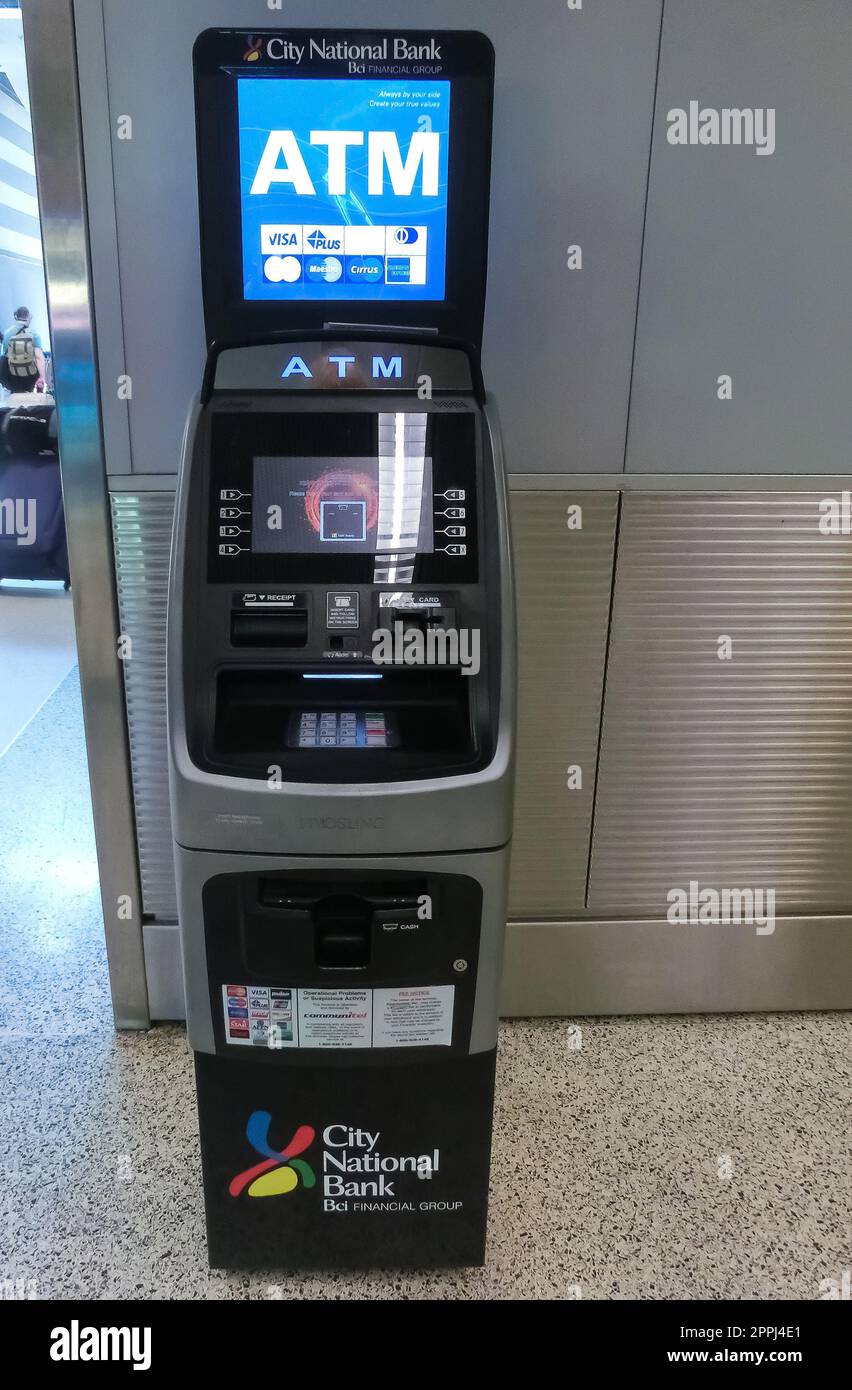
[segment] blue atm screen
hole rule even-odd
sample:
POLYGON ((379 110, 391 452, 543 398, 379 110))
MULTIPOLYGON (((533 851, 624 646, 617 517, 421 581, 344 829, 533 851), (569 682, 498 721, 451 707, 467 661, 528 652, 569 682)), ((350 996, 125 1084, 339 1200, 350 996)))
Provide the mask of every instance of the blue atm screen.
POLYGON ((444 300, 445 290, 450 81, 239 78, 238 94, 244 296, 246 300, 444 300))

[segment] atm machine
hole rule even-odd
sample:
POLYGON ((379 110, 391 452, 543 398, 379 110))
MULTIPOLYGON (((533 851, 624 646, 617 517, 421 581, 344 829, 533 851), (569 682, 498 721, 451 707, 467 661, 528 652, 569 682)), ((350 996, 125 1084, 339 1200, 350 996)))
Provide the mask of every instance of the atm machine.
POLYGON ((195 1060, 210 1264, 221 1268, 271 1268, 475 1265, 484 1259, 498 1011, 511 825, 516 658, 508 518, 499 436, 484 393, 479 361, 485 288, 494 50, 481 33, 269 30, 265 32, 206 31, 194 49, 203 283, 209 361, 186 433, 172 548, 168 660, 171 795, 189 1037, 195 1060))

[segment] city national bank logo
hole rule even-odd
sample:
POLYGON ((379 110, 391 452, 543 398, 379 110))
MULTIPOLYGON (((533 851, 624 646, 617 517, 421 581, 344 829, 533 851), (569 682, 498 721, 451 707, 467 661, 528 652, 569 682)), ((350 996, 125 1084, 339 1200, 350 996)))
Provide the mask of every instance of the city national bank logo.
POLYGON ((417 44, 402 36, 396 36, 392 39, 386 38, 376 43, 356 43, 343 39, 311 38, 308 43, 300 44, 277 34, 267 40, 262 37, 249 39, 249 48, 243 56, 245 62, 254 62, 264 55, 271 61, 300 65, 307 55, 309 61, 348 62, 350 71, 362 71, 361 65, 367 62, 438 62, 442 61, 442 49, 434 38, 425 43, 417 44))
POLYGON ((300 1125, 287 1146, 280 1151, 270 1146, 269 1137, 271 1118, 270 1112, 256 1111, 250 1115, 246 1128, 246 1136, 257 1153, 263 1156, 263 1161, 235 1176, 229 1184, 229 1192, 232 1197, 239 1197, 247 1188, 249 1197, 270 1197, 288 1193, 298 1186, 300 1177, 306 1190, 316 1186, 316 1176, 310 1165, 300 1157, 315 1140, 315 1130, 309 1125, 300 1125))
MULTIPOLYGON (((382 1153, 380 1148, 381 1132, 343 1124, 330 1124, 322 1132, 323 1150, 320 1161, 322 1180, 320 1192, 323 1212, 432 1211, 457 1212, 464 1206, 460 1199, 416 1200, 396 1192, 397 1180, 407 1175, 428 1181, 441 1171, 441 1151, 436 1147, 430 1152, 399 1154, 382 1153)), ((300 1126, 285 1149, 278 1151, 269 1144, 270 1113, 256 1110, 249 1118, 245 1135, 264 1161, 237 1175, 229 1185, 230 1196, 239 1197, 247 1188, 249 1197, 274 1196, 289 1192, 298 1186, 299 1175, 305 1188, 317 1187, 317 1179, 313 1169, 299 1157, 315 1140, 317 1132, 310 1126, 300 1126)))

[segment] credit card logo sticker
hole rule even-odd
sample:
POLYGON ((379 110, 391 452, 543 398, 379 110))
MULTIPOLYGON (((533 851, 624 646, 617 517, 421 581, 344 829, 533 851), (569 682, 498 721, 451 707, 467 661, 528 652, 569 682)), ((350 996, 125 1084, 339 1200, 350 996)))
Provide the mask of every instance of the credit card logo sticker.
POLYGON ((384 276, 384 260, 378 256, 347 257, 346 270, 347 280, 353 283, 380 283, 384 276))
POLYGON ((263 255, 277 254, 285 251, 295 253, 301 253, 303 249, 303 233, 304 229, 301 225, 287 224, 263 224, 261 228, 261 251, 263 255))
POLYGON ((419 254, 425 254, 427 228, 414 226, 389 226, 387 230, 387 251, 398 254, 403 251, 419 254))
POLYGON ((322 258, 306 258, 305 267, 305 273, 308 280, 315 283, 317 282, 334 283, 340 280, 343 274, 343 264, 338 257, 330 255, 322 258))
POLYGON ((268 257, 264 262, 264 277, 272 283, 295 283, 302 279, 302 262, 300 257, 294 256, 276 256, 268 257))
POLYGON ((319 227, 308 231, 305 240, 308 247, 313 251, 339 252, 343 250, 343 241, 342 228, 319 227))

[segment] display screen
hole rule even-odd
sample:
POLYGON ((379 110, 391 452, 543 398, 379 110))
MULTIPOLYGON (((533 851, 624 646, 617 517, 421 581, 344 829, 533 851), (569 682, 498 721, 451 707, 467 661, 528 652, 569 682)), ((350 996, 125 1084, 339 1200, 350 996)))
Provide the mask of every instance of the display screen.
POLYGON ((244 299, 295 302, 326 300, 444 301, 446 280, 447 208, 451 84, 450 80, 239 77, 238 102, 244 299))
POLYGON ((253 464, 252 504, 252 550, 257 553, 306 555, 317 554, 428 554, 434 550, 431 460, 421 452, 384 459, 375 456, 326 458, 255 457, 253 464))

